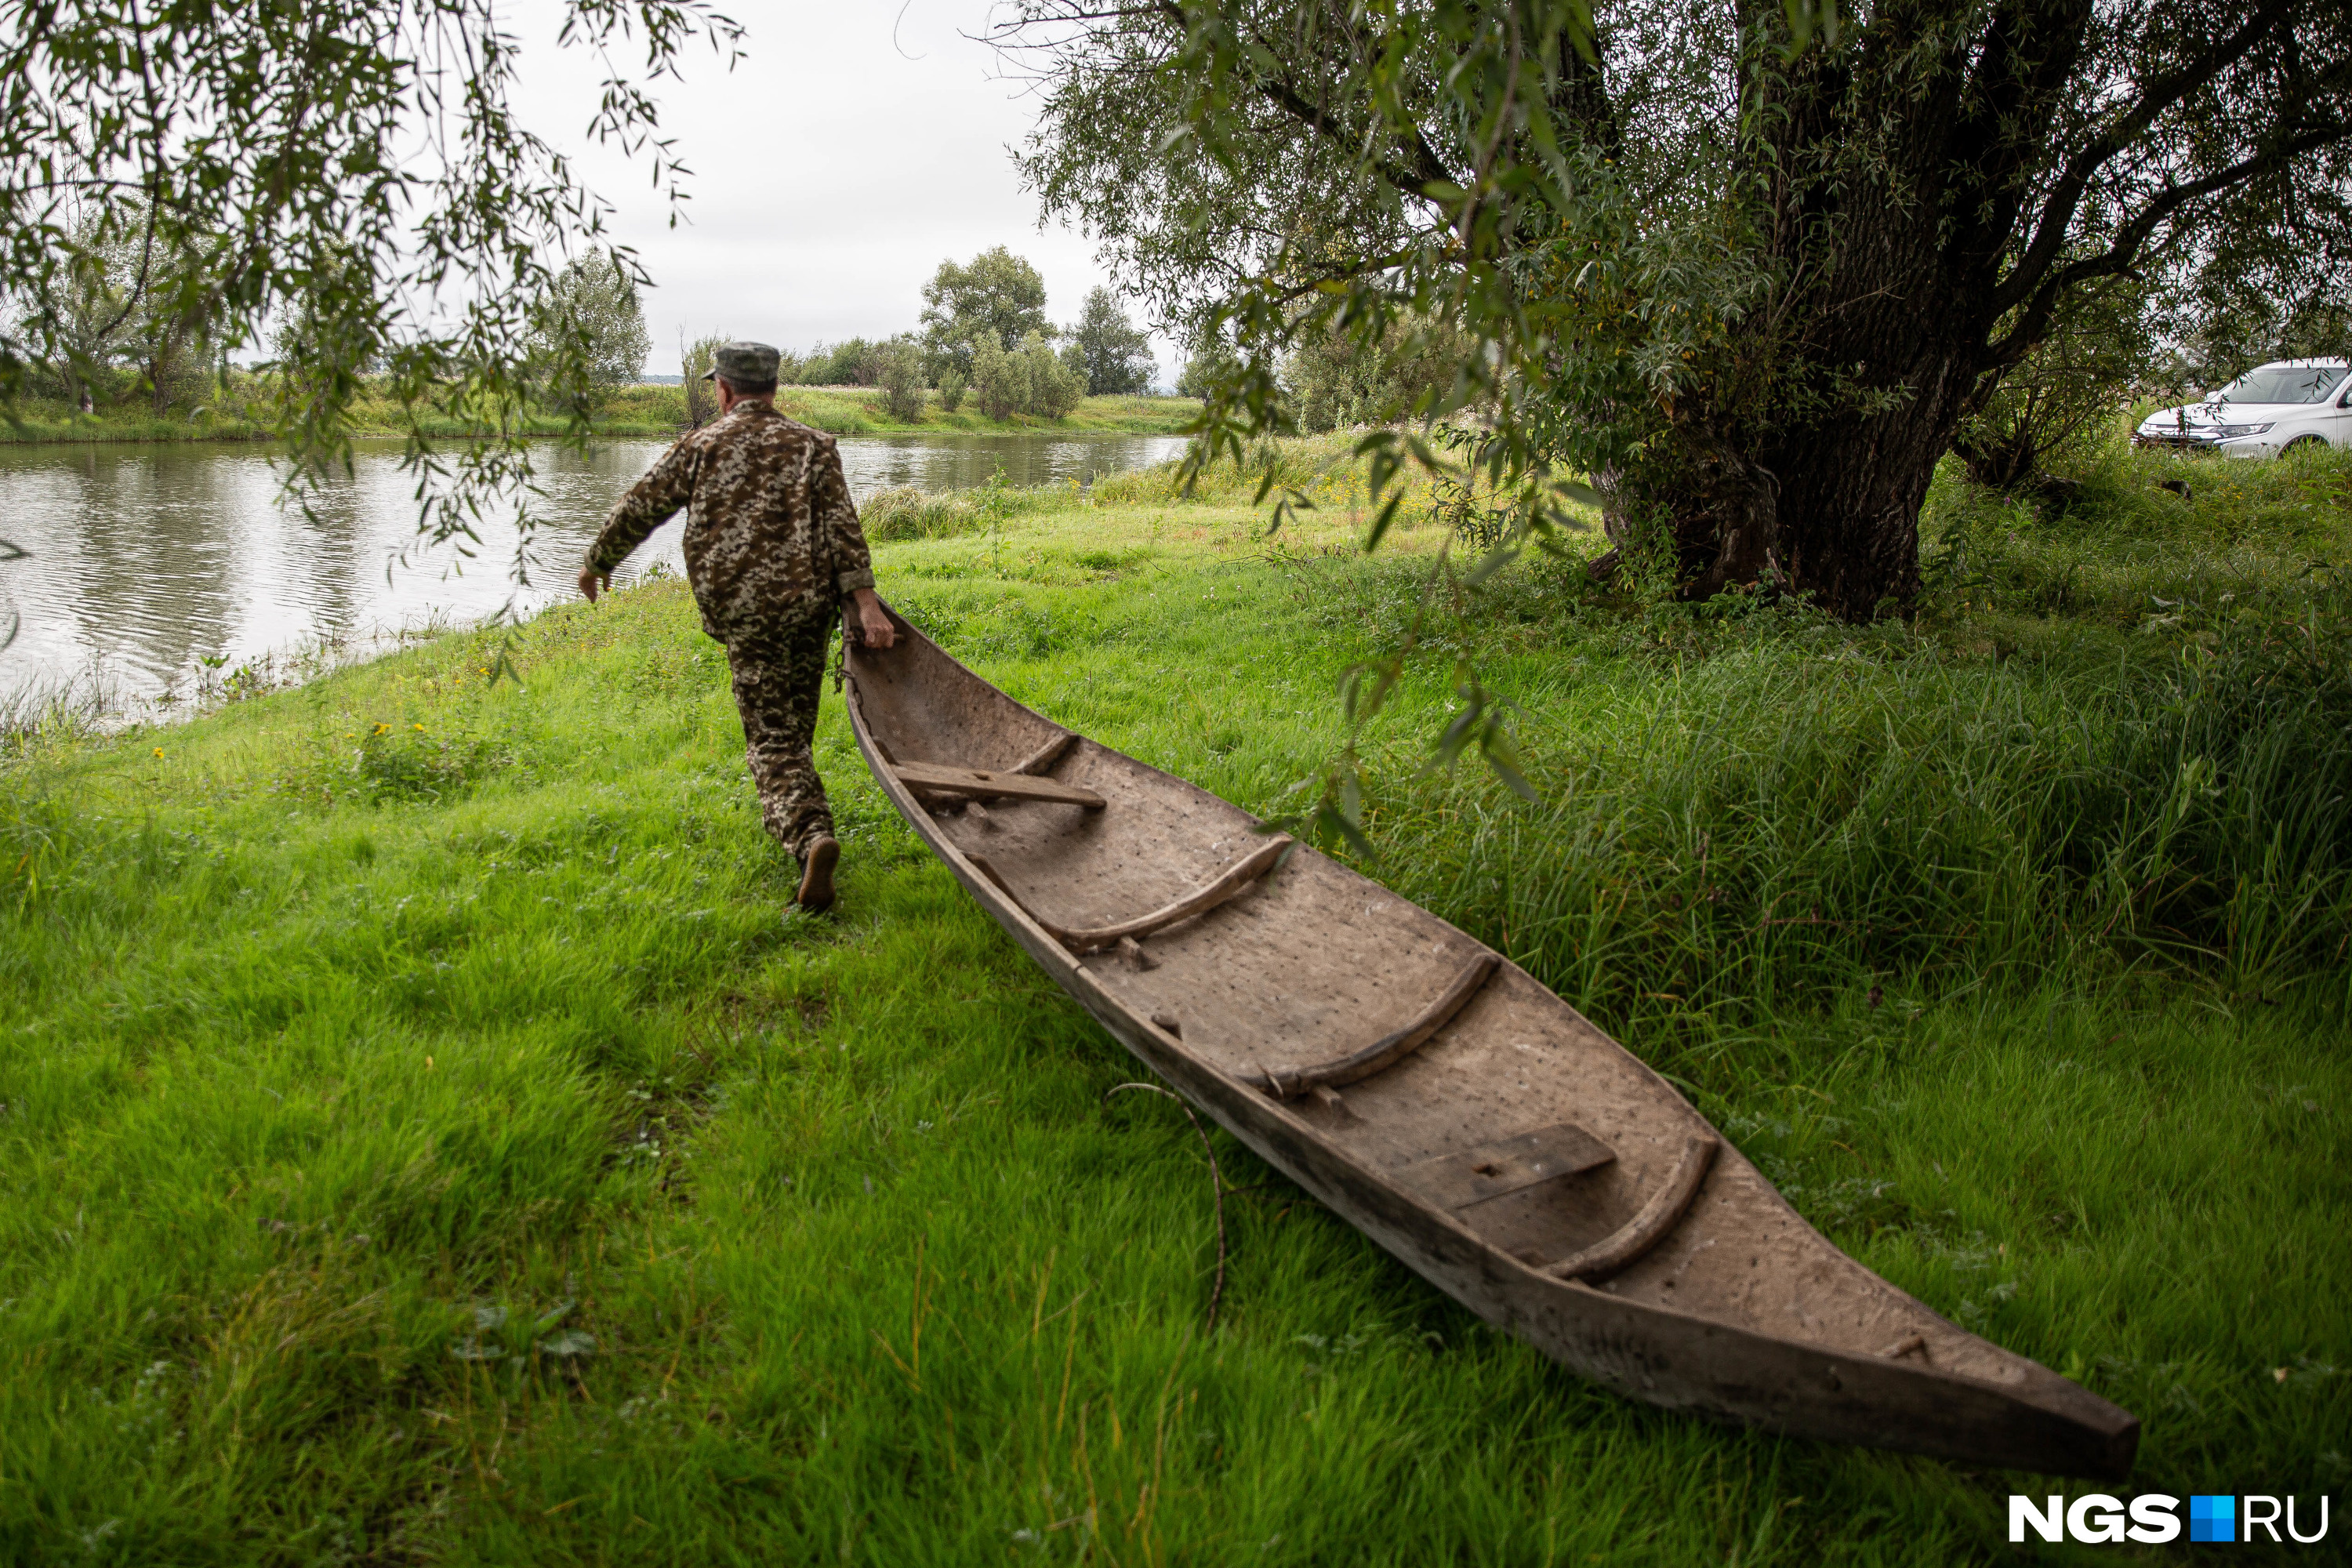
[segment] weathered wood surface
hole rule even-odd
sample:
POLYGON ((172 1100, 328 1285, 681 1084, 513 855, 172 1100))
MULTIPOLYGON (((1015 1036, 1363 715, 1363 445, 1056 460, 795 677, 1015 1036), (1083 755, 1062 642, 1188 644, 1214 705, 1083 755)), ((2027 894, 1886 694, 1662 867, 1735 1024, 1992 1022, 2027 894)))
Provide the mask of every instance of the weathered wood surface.
POLYGON ((1304 846, 1289 847, 1276 874, 1234 875, 1269 845, 1253 817, 1193 785, 1064 731, 988 686, 900 621, 896 648, 848 651, 849 713, 861 748, 886 794, 970 891, 1045 971, 1142 1061, 1262 1156, 1434 1286, 1573 1370, 1635 1399, 1710 1418, 2021 1470, 2116 1479, 2128 1474, 2138 1439, 2136 1417, 2042 1367, 1960 1329, 1838 1252, 1664 1080, 1514 964, 1431 914, 1304 846), (985 814, 928 806, 901 775, 929 759, 1000 774, 1025 767, 1101 798, 1104 806, 1007 797, 985 814), (1139 909, 1160 913, 1218 886, 1243 892, 1137 934, 1139 909), (1299 1076, 1318 1063, 1362 1068, 1345 1091, 1299 1076), (1512 1160, 1557 1163, 1533 1181, 1512 1160))
POLYGON ((1043 928, 1074 953, 1086 954, 1141 938, 1204 913, 1240 895, 1272 870, 1294 842, 1286 836, 1276 836, 1233 864, 1205 884, 1147 913, 1109 926, 1074 929, 1039 919, 1043 928))
POLYGON ((1017 768, 998 772, 923 763, 906 763, 895 769, 900 781, 919 794, 954 798, 1035 800, 1074 805, 1098 810, 1105 802, 1092 792, 1021 773, 1017 768))
POLYGON ((1364 1049, 1322 1065, 1268 1073, 1266 1088, 1273 1094, 1286 1099, 1318 1087, 1340 1088, 1382 1072, 1426 1042, 1454 1016, 1486 982, 1500 962, 1497 955, 1483 951, 1473 959, 1434 1003, 1405 1025, 1364 1049))

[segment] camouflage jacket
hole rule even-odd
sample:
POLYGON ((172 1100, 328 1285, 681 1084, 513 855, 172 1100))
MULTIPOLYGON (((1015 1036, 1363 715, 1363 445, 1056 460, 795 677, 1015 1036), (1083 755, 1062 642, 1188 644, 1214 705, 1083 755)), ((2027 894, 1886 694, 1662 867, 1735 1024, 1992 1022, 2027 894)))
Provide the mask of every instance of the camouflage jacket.
POLYGON ((725 641, 830 608, 835 600, 874 584, 868 552, 832 437, 790 419, 764 405, 741 403, 711 425, 686 435, 617 502, 587 555, 586 566, 600 574, 609 572, 682 506, 688 510, 682 552, 707 632, 725 641))

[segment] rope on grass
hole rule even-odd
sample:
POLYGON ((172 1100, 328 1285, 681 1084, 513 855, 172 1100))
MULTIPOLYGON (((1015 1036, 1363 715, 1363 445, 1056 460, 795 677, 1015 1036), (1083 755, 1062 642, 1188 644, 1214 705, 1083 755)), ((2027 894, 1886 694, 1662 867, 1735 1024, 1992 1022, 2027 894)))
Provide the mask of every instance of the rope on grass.
POLYGON ((1217 1243, 1217 1259, 1207 1316, 1206 1329, 1213 1332, 1225 1280, 1227 1246, 1223 1207, 1223 1187, 1221 1169, 1212 1142, 1189 1104, 1179 1095, 1160 1085, 1138 1081, 1118 1084, 1105 1093, 1105 1100, 1129 1089, 1147 1090, 1174 1100, 1183 1111, 1207 1153, 1212 1174, 1217 1243))

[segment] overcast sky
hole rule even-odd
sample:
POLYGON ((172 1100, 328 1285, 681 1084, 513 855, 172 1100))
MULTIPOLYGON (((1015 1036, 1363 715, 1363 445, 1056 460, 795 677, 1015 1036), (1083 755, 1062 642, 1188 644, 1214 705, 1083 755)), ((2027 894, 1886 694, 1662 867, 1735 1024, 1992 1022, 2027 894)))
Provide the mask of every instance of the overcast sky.
MULTIPOLYGON (((1057 323, 1074 321, 1088 288, 1107 280, 1084 237, 1057 225, 1039 232, 1035 200, 1023 192, 1006 149, 1031 130, 1035 106, 1018 83, 997 79, 992 51, 961 36, 985 25, 985 0, 719 0, 719 8, 747 27, 742 59, 730 74, 706 47, 688 51, 683 80, 660 84, 664 127, 693 170, 688 225, 667 228, 666 203, 649 186, 649 166, 595 147, 583 132, 595 108, 599 67, 583 50, 556 48, 561 0, 516 0, 509 15, 530 56, 515 100, 528 125, 578 159, 587 184, 616 207, 613 233, 636 248, 658 286, 645 298, 653 346, 648 373, 676 373, 678 339, 717 331, 798 350, 855 335, 880 337, 916 327, 922 286, 944 258, 961 260, 999 243, 1034 262, 1046 279, 1048 313, 1057 323)), ((1173 379, 1172 350, 1160 343, 1161 381, 1173 379)))

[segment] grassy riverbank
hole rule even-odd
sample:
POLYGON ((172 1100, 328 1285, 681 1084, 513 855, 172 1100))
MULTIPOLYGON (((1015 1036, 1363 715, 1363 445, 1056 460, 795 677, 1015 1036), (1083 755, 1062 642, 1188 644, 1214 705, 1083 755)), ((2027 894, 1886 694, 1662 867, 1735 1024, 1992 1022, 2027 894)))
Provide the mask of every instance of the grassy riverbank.
MULTIPOLYGON (((540 616, 513 643, 521 684, 485 680, 497 639, 457 636, 177 728, 103 741, 61 727, 13 738, 0 792, 0 1561, 220 1562, 1970 1563, 2004 1559, 2006 1493, 2085 1489, 1704 1426, 1601 1394, 1459 1310, 1223 1139, 1232 1268, 1219 1326, 1202 1328, 1215 1253, 1206 1167, 1181 1113, 1153 1095, 1105 1096, 1140 1070, 1003 939, 886 808, 829 700, 819 743, 849 857, 835 919, 782 913, 793 869, 758 834, 720 659, 674 581, 540 616)), ((2333 458, 2260 467, 2119 459, 2065 519, 1938 490, 1930 601, 1916 625, 1851 630, 1782 605, 1693 610, 1549 563, 1515 567, 1426 634, 1408 684, 1373 731, 1375 874, 1508 952, 1680 1083, 1841 1246, 1949 1316, 2084 1380, 2143 1417, 2143 1488, 2338 1494, 2352 1477, 2352 1200, 2345 1189, 2352 696, 2345 676, 2352 468, 2333 458), (1536 807, 1476 772, 1417 773, 1460 650, 1515 700, 1536 807)), ((1055 717, 1263 812, 1342 733, 1333 682, 1412 625, 1437 531, 1411 531, 1380 561, 1350 553, 1348 499, 1269 542, 1239 486, 1182 502, 1149 475, 897 512, 877 559, 885 594, 984 674, 1055 717)))
MULTIPOLYGON (((1013 433, 1169 434, 1180 430, 1200 410, 1197 399, 1128 395, 1090 397, 1060 421, 1018 416, 1004 423, 986 418, 970 400, 950 415, 931 392, 921 419, 903 422, 888 416, 877 390, 837 387, 785 387, 779 394, 779 406, 796 419, 834 434, 931 433, 1009 434, 1013 433)), ((32 400, 16 407, 14 421, 0 420, 0 444, 79 442, 251 441, 269 437, 265 426, 246 415, 244 403, 234 395, 196 411, 180 410, 158 416, 143 402, 120 405, 84 416, 64 402, 32 400)), ((635 385, 607 395, 594 421, 599 433, 619 437, 672 437, 686 426, 684 389, 670 385, 635 385)), ((354 436, 397 436, 404 433, 401 411, 389 402, 363 400, 354 411, 354 436)), ((470 433, 456 421, 426 418, 422 425, 426 435, 454 439, 470 433)), ((553 437, 566 433, 562 418, 540 416, 523 422, 530 434, 553 437)))

